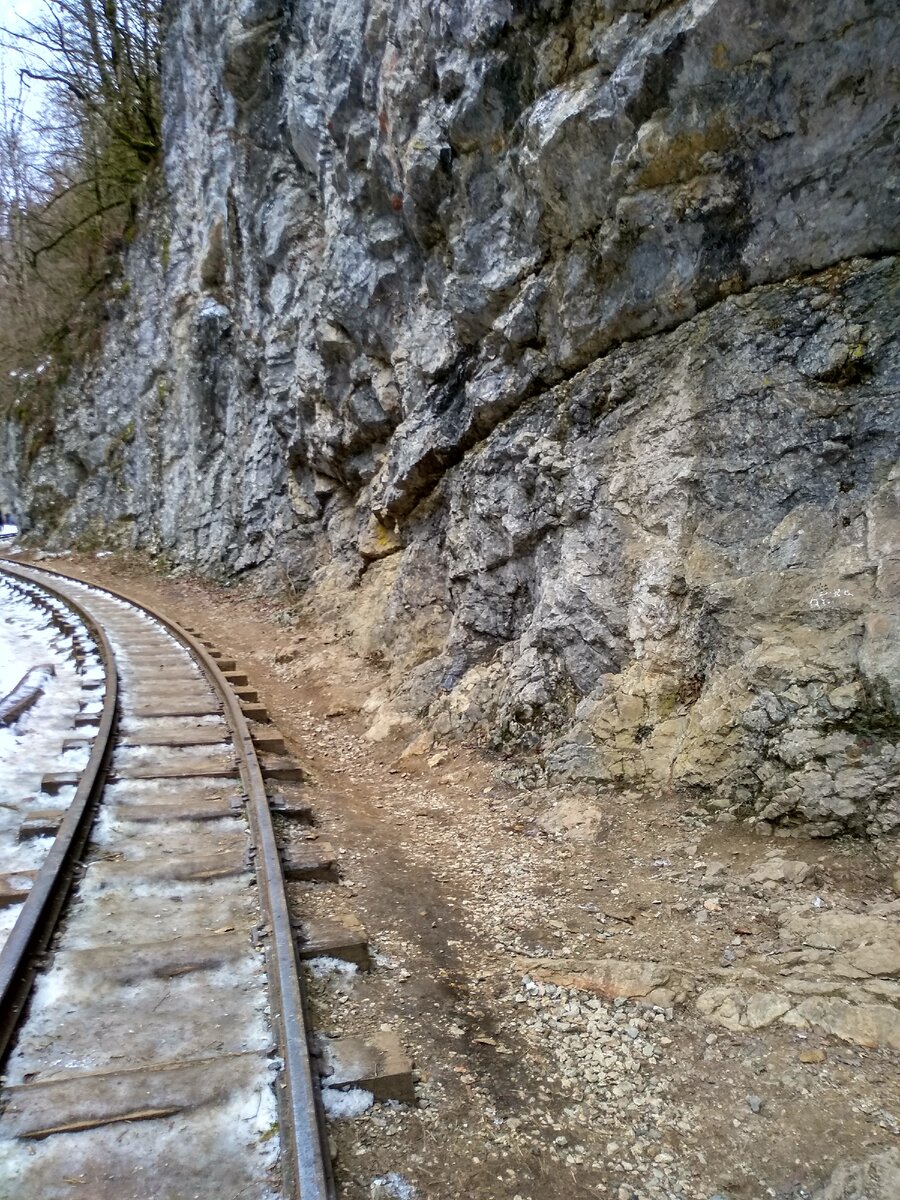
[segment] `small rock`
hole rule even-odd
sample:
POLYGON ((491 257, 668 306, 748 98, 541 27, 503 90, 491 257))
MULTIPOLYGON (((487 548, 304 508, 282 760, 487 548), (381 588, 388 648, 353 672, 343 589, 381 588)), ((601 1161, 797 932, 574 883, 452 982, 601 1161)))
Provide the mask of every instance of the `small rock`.
POLYGON ((727 865, 719 861, 712 861, 707 864, 705 873, 701 880, 701 884, 704 888, 717 887, 724 883, 724 877, 727 870, 727 865))
POLYGON ((383 707, 364 735, 369 742, 378 742, 386 740, 413 727, 415 723, 412 717, 383 707))
POLYGON ((748 877, 749 882, 759 884, 770 882, 781 883, 799 884, 807 880, 812 873, 812 868, 806 863, 799 860, 785 859, 777 856, 768 859, 756 865, 748 877))
POLYGON ((433 748, 435 740, 433 732, 425 731, 412 740, 402 751, 397 760, 397 764, 403 764, 418 757, 423 757, 433 748))
POLYGON ((577 797, 569 797, 556 804, 538 818, 536 823, 541 830, 553 836, 564 837, 575 842, 594 843, 609 825, 603 814, 597 807, 577 797))
POLYGON ((827 1057, 825 1051, 821 1049, 815 1049, 811 1048, 802 1050, 799 1055, 800 1062, 808 1064, 824 1063, 827 1057))
POLYGON ((292 662, 304 652, 305 648, 302 644, 306 639, 305 636, 298 636, 293 643, 281 650, 276 652, 275 657, 276 664, 284 664, 292 662))
POLYGON ((756 1095, 750 1095, 747 1099, 748 1108, 755 1114, 759 1114, 761 1111, 763 1103, 762 1099, 756 1095))

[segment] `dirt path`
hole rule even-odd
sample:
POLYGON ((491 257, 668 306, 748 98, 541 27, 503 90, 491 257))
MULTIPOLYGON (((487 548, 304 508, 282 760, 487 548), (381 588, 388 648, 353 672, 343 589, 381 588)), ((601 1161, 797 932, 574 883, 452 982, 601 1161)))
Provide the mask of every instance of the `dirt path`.
MULTIPOLYGON (((331 973, 311 980, 314 1023, 323 1033, 363 1033, 383 1026, 397 1031, 417 1065, 419 1106, 381 1105, 331 1124, 341 1197, 446 1200, 571 1200, 580 1196, 627 1200, 749 1200, 811 1197, 837 1164, 897 1147, 900 1130, 900 943, 890 847, 761 838, 692 812, 683 798, 624 795, 596 810, 588 798, 527 793, 504 781, 504 764, 475 747, 433 745, 413 727, 372 742, 366 700, 380 682, 379 668, 357 657, 348 641, 286 618, 283 602, 188 579, 155 575, 137 560, 86 557, 51 561, 72 573, 125 588, 202 631, 237 660, 314 782, 309 787, 321 833, 339 852, 346 904, 364 920, 377 960, 370 974, 331 973), (551 821, 538 820, 555 800, 551 821)), ((310 912, 321 902, 314 885, 307 885, 310 912)))

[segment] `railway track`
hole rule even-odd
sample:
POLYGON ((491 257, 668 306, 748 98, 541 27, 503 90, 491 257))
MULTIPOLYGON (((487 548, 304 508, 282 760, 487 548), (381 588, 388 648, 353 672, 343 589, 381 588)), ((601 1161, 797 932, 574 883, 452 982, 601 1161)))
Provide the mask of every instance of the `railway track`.
POLYGON ((0 1043, 6 1054, 0 1106, 0 1200, 176 1200, 241 1197, 247 1200, 322 1200, 333 1195, 306 1035, 296 949, 262 766, 246 716, 220 662, 188 632, 118 596, 45 571, 4 564, 3 572, 65 604, 89 633, 104 668, 103 694, 90 704, 71 747, 87 753, 83 769, 43 777, 44 831, 56 833, 42 864, 26 884, 17 918, 0 956, 0 1043), (70 797, 64 809, 54 808, 54 794, 70 797))

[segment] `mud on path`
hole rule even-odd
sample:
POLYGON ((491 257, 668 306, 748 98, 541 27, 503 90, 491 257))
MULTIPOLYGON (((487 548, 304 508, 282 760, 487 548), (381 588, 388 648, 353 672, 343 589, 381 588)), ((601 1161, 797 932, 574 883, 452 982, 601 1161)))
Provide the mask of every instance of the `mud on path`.
MULTIPOLYGON (((622 795, 602 800, 520 790, 507 764, 477 747, 438 744, 409 726, 373 742, 364 703, 381 681, 379 667, 357 656, 348 639, 304 623, 284 600, 157 573, 134 557, 52 559, 49 564, 83 578, 123 588, 204 633, 245 670, 293 753, 308 767, 319 831, 339 852, 344 900, 367 926, 376 962, 371 973, 336 972, 309 980, 314 1027, 332 1035, 396 1029, 416 1064, 419 1106, 381 1105, 331 1124, 340 1197, 446 1200, 574 1200, 583 1196, 624 1200, 794 1200, 815 1195, 836 1167, 839 1173, 827 1200, 856 1196, 852 1164, 882 1153, 866 1180, 868 1200, 887 1198, 900 1176, 900 999, 896 846, 759 837, 697 813, 683 797, 622 795)), ((311 913, 321 901, 313 885, 306 885, 311 913)))

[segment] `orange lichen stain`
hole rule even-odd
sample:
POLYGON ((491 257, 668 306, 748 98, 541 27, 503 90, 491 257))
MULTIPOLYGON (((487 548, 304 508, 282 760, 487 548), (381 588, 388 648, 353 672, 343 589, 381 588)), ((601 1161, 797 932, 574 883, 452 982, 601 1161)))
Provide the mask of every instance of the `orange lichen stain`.
POLYGON ((661 187, 682 183, 705 172, 700 161, 706 153, 718 153, 733 145, 733 132, 723 117, 717 116, 705 129, 676 132, 669 140, 658 145, 635 180, 637 186, 645 188, 661 187))
POLYGON ((745 289, 745 282, 740 274, 734 274, 720 281, 718 288, 719 295, 724 296, 739 294, 745 289))

